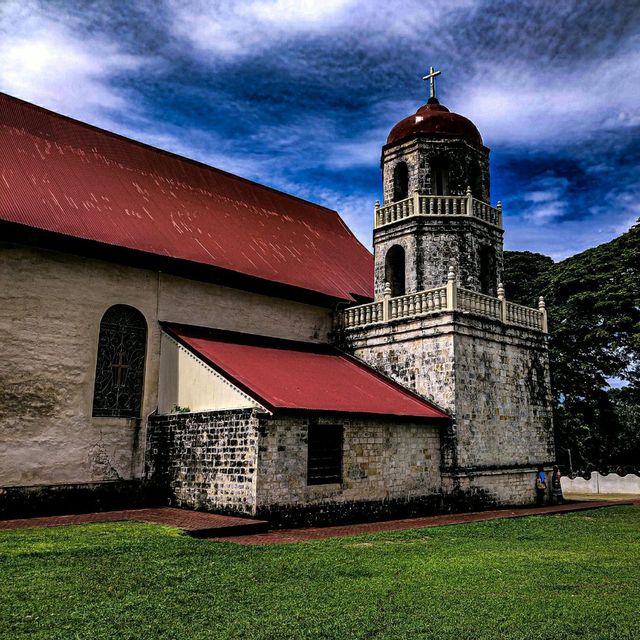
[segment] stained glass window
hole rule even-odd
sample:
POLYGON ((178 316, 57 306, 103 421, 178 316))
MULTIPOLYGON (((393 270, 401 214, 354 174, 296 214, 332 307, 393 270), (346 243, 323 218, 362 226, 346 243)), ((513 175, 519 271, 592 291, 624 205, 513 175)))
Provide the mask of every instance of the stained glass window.
POLYGON ((145 362, 147 329, 144 317, 138 310, 126 305, 115 305, 108 309, 101 320, 94 392, 93 416, 139 417, 141 408, 145 362))

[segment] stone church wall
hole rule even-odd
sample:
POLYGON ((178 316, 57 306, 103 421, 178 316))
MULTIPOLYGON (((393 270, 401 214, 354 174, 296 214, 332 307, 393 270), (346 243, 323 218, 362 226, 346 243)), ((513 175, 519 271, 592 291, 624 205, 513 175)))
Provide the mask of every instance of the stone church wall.
POLYGON ((459 452, 457 464, 465 468, 486 468, 496 465, 497 461, 503 466, 529 466, 553 461, 554 453, 548 355, 545 342, 547 336, 515 327, 501 330, 495 322, 468 317, 458 323, 455 346, 456 360, 456 423, 459 452))
POLYGON ((154 416, 150 419, 148 431, 147 477, 149 482, 159 486, 159 492, 168 491, 170 501, 175 506, 194 509, 243 514, 255 514, 256 493, 258 432, 259 421, 255 410, 251 409, 154 416))
POLYGON ((452 427, 442 434, 442 466, 445 490, 451 493, 461 492, 470 498, 493 504, 526 504, 534 499, 535 464, 549 464, 554 459, 552 417, 546 337, 539 333, 456 312, 390 322, 346 331, 343 340, 343 346, 368 364, 449 411, 455 419, 452 427))
POLYGON ((288 523, 309 523, 370 518, 380 515, 407 514, 438 508, 440 504, 440 427, 395 419, 337 416, 317 418, 287 416, 261 420, 261 436, 258 456, 257 515, 273 522, 288 523), (343 424, 343 483, 315 485, 307 485, 307 438, 309 425, 312 421, 318 424, 343 424))
POLYGON ((123 482, 142 477, 146 419, 156 408, 160 342, 159 321, 171 321, 301 340, 324 342, 331 327, 331 316, 327 309, 111 263, 0 242, 0 342, 3 351, 0 361, 0 487, 35 487, 84 483, 123 482), (92 417, 93 389, 100 321, 105 311, 114 304, 128 304, 143 312, 148 328, 144 394, 140 419, 92 417))

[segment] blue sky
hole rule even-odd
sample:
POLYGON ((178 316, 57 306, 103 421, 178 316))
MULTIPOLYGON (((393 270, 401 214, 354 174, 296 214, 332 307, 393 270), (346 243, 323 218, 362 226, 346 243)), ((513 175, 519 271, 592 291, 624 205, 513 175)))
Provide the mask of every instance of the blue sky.
POLYGON ((0 90, 41 105, 338 209, 361 240, 370 247, 373 202, 380 196, 379 156, 390 127, 426 101, 427 88, 420 78, 431 64, 442 70, 438 92, 442 103, 475 121, 492 153, 492 201, 504 201, 507 249, 538 251, 559 259, 613 238, 629 228, 640 215, 640 4, 635 0, 546 0, 541 2, 325 0, 239 0, 224 2, 198 0, 78 1, 0 0, 0 90))

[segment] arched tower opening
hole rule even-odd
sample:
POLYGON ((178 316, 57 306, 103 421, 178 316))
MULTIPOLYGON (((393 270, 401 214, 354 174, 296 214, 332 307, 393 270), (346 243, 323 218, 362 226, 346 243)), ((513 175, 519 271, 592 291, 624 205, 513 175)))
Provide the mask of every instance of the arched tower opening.
POLYGON ((497 267, 496 256, 494 248, 488 245, 483 244, 480 248, 479 255, 479 270, 480 292, 489 295, 495 295, 497 284, 497 267))
POLYGON ((449 168, 447 159, 443 157, 436 157, 430 162, 431 178, 431 191, 432 195, 442 196, 449 195, 449 168))
POLYGON ((405 275, 405 251, 403 247, 399 245, 394 245, 387 252, 385 258, 385 281, 388 282, 391 288, 391 296, 395 297, 404 295, 406 290, 405 275))
POLYGON ((400 162, 396 164, 393 173, 393 201, 396 202, 407 198, 409 189, 409 176, 408 167, 405 162, 400 162))

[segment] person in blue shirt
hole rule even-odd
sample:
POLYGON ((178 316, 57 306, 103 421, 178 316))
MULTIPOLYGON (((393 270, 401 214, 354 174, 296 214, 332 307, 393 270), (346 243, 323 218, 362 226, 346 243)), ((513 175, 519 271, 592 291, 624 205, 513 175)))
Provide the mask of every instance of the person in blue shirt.
POLYGON ((536 506, 543 506, 545 501, 545 496, 547 488, 546 474, 542 465, 538 465, 538 471, 536 477, 536 482, 535 486, 536 490, 536 506))

